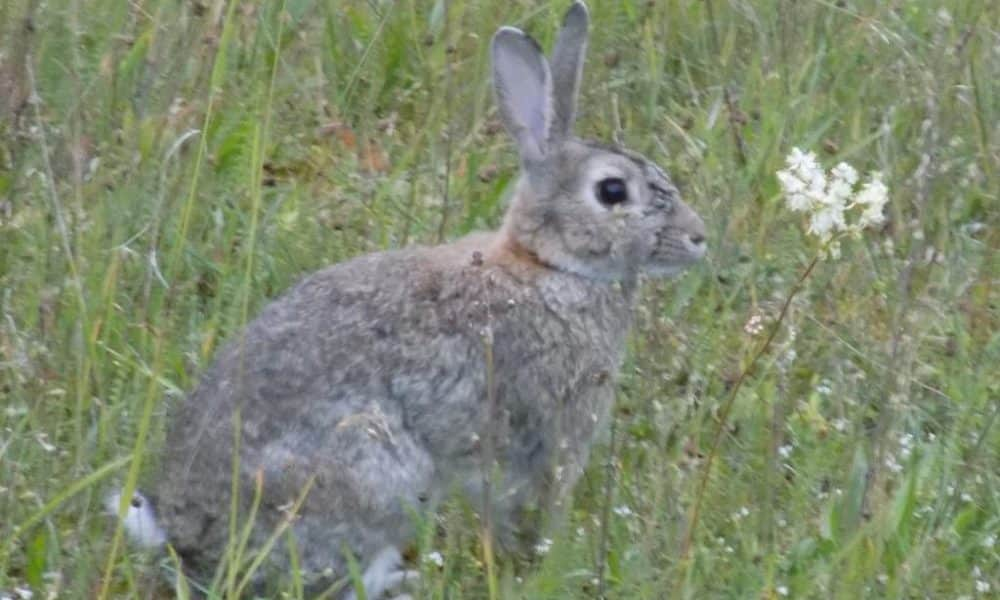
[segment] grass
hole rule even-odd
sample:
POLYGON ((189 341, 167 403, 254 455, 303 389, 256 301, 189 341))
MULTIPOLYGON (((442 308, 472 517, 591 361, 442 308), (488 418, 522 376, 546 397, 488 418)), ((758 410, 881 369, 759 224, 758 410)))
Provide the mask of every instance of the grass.
MULTIPOLYGON (((441 552, 443 567, 422 561, 424 598, 485 597, 493 584, 501 597, 722 598, 977 598, 1000 590, 1000 290, 1000 88, 1000 5, 982 0, 885 2, 693 1, 592 3, 593 29, 582 96, 581 134, 622 140, 663 164, 709 224, 711 260, 677 280, 647 285, 621 383, 612 440, 597 449, 564 526, 552 532, 552 546, 528 568, 503 567, 489 585, 473 519, 458 505, 422 529, 420 552, 441 552), (829 167, 840 160, 883 171, 892 196, 885 228, 846 243, 840 260, 820 261, 792 301, 769 349, 749 365, 764 335, 747 326, 755 316, 768 328, 817 250, 798 215, 784 208, 774 174, 792 146, 815 150, 829 167), (746 370, 730 411, 723 410, 733 386, 746 370), (704 497, 697 492, 710 461, 704 497)), ((498 223, 516 167, 513 148, 499 129, 488 81, 487 40, 501 23, 524 27, 550 47, 564 2, 286 0, 282 2, 11 0, 0 8, 0 596, 149 597, 161 585, 163 565, 121 544, 101 505, 108 487, 148 474, 162 440, 166 407, 182 398, 219 346, 268 301, 309 270, 365 252, 450 238, 498 223)))

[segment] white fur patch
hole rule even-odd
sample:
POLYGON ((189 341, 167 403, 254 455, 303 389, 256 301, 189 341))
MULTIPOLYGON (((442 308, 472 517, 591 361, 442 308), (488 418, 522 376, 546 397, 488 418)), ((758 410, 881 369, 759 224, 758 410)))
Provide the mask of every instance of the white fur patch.
MULTIPOLYGON (((361 578, 368 598, 379 599, 386 597, 387 593, 398 592, 408 584, 413 584, 419 577, 419 572, 406 570, 401 568, 402 560, 400 553, 395 547, 387 546, 378 552, 371 560, 361 578)), ((404 600, 411 597, 403 592, 398 595, 394 595, 392 600, 404 600)), ((348 600, 357 600, 356 592, 352 592, 347 596, 348 600)))
MULTIPOLYGON (((122 517, 123 526, 129 539, 136 544, 144 548, 158 548, 166 543, 166 534, 156 521, 152 506, 148 500, 139 493, 135 492, 122 517)), ((105 505, 109 514, 118 516, 121 499, 121 491, 116 491, 107 498, 105 505)))

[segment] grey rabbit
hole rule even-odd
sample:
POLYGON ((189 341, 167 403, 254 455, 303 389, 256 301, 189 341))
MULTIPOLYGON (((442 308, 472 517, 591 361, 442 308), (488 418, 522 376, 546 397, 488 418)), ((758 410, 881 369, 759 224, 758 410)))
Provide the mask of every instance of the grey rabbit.
MULTIPOLYGON (((667 174, 647 159, 621 147, 576 138, 572 133, 590 19, 584 2, 575 2, 566 13, 550 62, 533 39, 514 27, 501 27, 491 40, 493 83, 501 119, 519 151, 521 174, 501 228, 435 247, 415 247, 360 256, 310 275, 265 308, 219 355, 171 418, 159 472, 148 501, 138 494, 123 517, 132 536, 152 546, 170 542, 192 573, 211 574, 222 559, 228 539, 235 434, 238 428, 238 497, 242 517, 250 512, 259 476, 262 487, 249 547, 262 546, 308 484, 309 490, 290 526, 305 580, 318 589, 348 575, 347 549, 359 563, 368 598, 382 598, 406 576, 400 555, 414 539, 413 511, 426 514, 453 492, 465 493, 476 508, 483 501, 484 469, 497 474, 491 487, 492 514, 501 541, 512 539, 529 507, 552 508, 564 501, 587 464, 590 448, 608 419, 634 309, 639 275, 669 277, 702 258, 706 250, 704 221, 682 200, 667 174), (492 448, 496 465, 484 466, 485 444, 492 448)), ((290 564, 284 539, 269 554, 263 576, 277 579, 290 564)))

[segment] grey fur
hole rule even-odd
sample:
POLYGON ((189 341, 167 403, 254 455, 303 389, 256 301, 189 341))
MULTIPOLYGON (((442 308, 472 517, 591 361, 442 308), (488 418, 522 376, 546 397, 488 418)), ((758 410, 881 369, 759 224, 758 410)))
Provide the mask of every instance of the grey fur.
MULTIPOLYGON (((345 548, 365 567, 369 597, 377 598, 396 577, 385 574, 388 558, 397 557, 413 538, 410 510, 428 511, 455 489, 469 495, 476 507, 482 498, 483 436, 491 435, 501 478, 493 491, 495 518, 504 540, 516 538, 525 507, 557 505, 566 497, 585 467, 593 441, 608 417, 634 305, 637 274, 670 275, 704 255, 704 226, 660 169, 635 153, 568 137, 544 149, 519 140, 523 106, 539 107, 550 121, 554 103, 544 84, 516 89, 536 97, 517 99, 502 72, 532 65, 547 77, 548 66, 536 43, 507 27, 494 37, 495 83, 502 116, 532 174, 522 177, 501 230, 474 234, 444 246, 413 248, 362 256, 311 275, 270 305, 224 348, 171 420, 153 502, 167 536, 192 571, 211 573, 227 542, 235 428, 240 432, 238 484, 243 515, 249 510, 258 473, 264 486, 250 546, 259 545, 284 518, 290 504, 311 480, 312 487, 293 526, 303 570, 316 586, 346 575, 345 548), (627 182, 631 200, 609 209, 594 195, 599 179, 618 176, 627 182), (488 423, 486 343, 491 341, 498 410, 488 423)), ((282 541, 271 554, 268 578, 289 564, 282 541)))
POLYGON ((553 82, 554 117, 549 136, 555 143, 570 136, 575 118, 577 97, 582 76, 582 69, 586 51, 589 21, 589 14, 583 2, 575 2, 567 12, 552 53, 551 67, 553 82))
POLYGON ((502 119, 508 131, 517 144, 522 161, 528 164, 536 164, 542 161, 547 149, 549 132, 552 119, 552 80, 549 66, 536 41, 514 27, 502 27, 493 37, 492 46, 494 86, 502 119))

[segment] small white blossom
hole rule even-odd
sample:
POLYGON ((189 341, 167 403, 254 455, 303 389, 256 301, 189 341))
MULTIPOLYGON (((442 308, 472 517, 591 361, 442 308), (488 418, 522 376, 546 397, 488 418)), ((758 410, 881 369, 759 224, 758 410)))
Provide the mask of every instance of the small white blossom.
POLYGON ((552 546, 552 540, 548 538, 542 538, 535 546, 534 551, 539 555, 546 555, 550 550, 552 546))
POLYGON ((630 507, 626 505, 620 505, 622 506, 614 507, 613 512, 618 516, 627 518, 634 514, 630 507))
POLYGON ((789 169, 811 177, 823 177, 823 172, 817 161, 814 153, 810 152, 803 152, 797 147, 793 147, 791 152, 786 160, 789 169))
POLYGON ((432 564, 438 567, 442 567, 444 563, 444 559, 440 552, 436 551, 432 551, 425 556, 424 559, 425 562, 432 564))
POLYGON ((981 545, 985 548, 989 549, 993 548, 996 542, 996 535, 992 534, 989 534, 982 540, 981 545))
POLYGON ((764 325, 762 316, 754 313, 744 325, 744 331, 750 335, 758 335, 764 331, 764 325))
POLYGON ((845 162, 841 162, 830 171, 835 181, 841 182, 850 187, 856 184, 858 180, 858 174, 854 167, 845 162))
POLYGON ((785 597, 787 597, 789 593, 789 590, 787 586, 783 585, 780 585, 775 588, 776 593, 780 596, 785 597))
POLYGON ((976 580, 976 592, 983 594, 989 593, 991 589, 991 585, 988 581, 982 580, 976 580))
POLYGON ((870 179, 863 185, 855 198, 855 203, 864 208, 858 222, 859 228, 864 228, 882 224, 885 219, 883 212, 884 208, 888 201, 888 188, 882 181, 882 174, 876 171, 870 174, 870 179))
POLYGON ((909 458, 912 453, 915 437, 911 434, 907 433, 902 435, 899 440, 900 448, 900 457, 905 460, 909 458))
POLYGON ((892 472, 897 474, 903 471, 903 466, 892 456, 887 456, 884 462, 885 466, 892 472))
POLYGON ((828 247, 830 256, 839 256, 839 250, 834 239, 837 234, 848 232, 856 233, 867 227, 881 224, 884 220, 883 209, 888 200, 888 187, 883 183, 881 173, 876 171, 869 174, 868 179, 855 194, 855 187, 859 180, 857 169, 844 161, 831 168, 828 178, 813 152, 805 152, 795 146, 786 158, 786 168, 778 171, 776 175, 789 209, 796 212, 804 212, 809 214, 808 232, 817 237, 828 247), (854 222, 848 223, 847 213, 858 206, 862 211, 854 222))
POLYGON ((778 451, 779 456, 786 459, 789 458, 792 452, 793 448, 794 447, 790 444, 779 446, 778 451))

